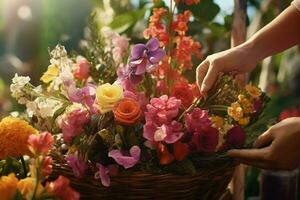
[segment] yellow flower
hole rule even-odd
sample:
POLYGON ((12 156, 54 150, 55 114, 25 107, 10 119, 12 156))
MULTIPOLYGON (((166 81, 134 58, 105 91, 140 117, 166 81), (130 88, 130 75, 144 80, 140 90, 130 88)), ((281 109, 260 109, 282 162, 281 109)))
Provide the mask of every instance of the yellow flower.
POLYGON ((235 121, 239 121, 243 116, 244 115, 243 110, 239 103, 237 102, 233 102, 235 103, 232 103, 230 107, 228 107, 227 111, 228 115, 234 119, 235 121))
POLYGON ((16 175, 12 173, 7 176, 4 176, 0 177, 0 188, 1 200, 9 200, 13 199, 14 196, 16 192, 17 188, 18 179, 14 176, 16 175))
POLYGON ((38 133, 36 129, 35 129, 31 126, 25 121, 17 118, 11 117, 5 117, 0 123, 0 159, 5 159, 8 157, 18 157, 24 155, 30 155, 30 152, 28 146, 28 142, 27 142, 29 135, 38 133))
POLYGON ((47 84, 48 83, 52 81, 53 79, 57 77, 59 73, 59 69, 58 68, 56 65, 50 65, 49 64, 48 69, 43 75, 40 79, 42 81, 47 84))
POLYGON ((213 122, 213 126, 216 128, 221 128, 224 124, 224 119, 222 117, 218 116, 213 116, 209 119, 213 122))
POLYGON ((245 114, 246 113, 252 113, 253 111, 253 106, 249 99, 248 99, 243 95, 239 94, 241 95, 238 95, 238 101, 242 107, 245 114))
MULTIPOLYGON (((28 178, 23 179, 18 182, 17 187, 21 193, 24 199, 25 198, 27 200, 31 200, 33 195, 34 190, 35 190, 36 183, 36 179, 31 177, 26 177, 28 178)), ((39 198, 39 196, 43 193, 44 189, 44 188, 39 181, 36 193, 35 198, 39 198)))
POLYGON ((96 89, 96 98, 97 104, 101 113, 103 114, 104 113, 111 111, 113 107, 119 100, 123 98, 123 89, 121 86, 117 85, 112 85, 108 83, 107 83, 100 86, 96 89))
POLYGON ((245 126, 249 124, 250 120, 250 118, 249 117, 245 117, 243 118, 242 118, 238 121, 240 125, 245 126))
POLYGON ((254 86, 248 84, 245 88, 249 95, 254 98, 257 98, 261 96, 262 92, 260 89, 254 86))

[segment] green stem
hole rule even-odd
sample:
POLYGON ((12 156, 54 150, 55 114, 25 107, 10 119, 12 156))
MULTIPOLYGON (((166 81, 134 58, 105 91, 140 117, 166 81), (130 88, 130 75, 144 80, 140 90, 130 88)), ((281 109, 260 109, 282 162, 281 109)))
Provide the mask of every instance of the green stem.
POLYGON ((26 164, 23 156, 22 155, 20 159, 21 161, 24 173, 24 178, 28 177, 27 176, 27 173, 26 164))
POLYGON ((37 192, 40 179, 40 168, 41 164, 39 158, 37 158, 38 167, 36 169, 36 182, 34 190, 32 197, 32 200, 33 200, 37 199, 35 197, 37 192))

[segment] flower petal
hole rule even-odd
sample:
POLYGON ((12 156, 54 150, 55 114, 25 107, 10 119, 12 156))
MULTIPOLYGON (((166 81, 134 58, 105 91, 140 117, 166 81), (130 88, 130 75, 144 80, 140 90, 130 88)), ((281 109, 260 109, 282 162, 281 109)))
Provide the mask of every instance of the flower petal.
POLYGON ((156 38, 151 38, 146 44, 146 46, 149 52, 150 51, 154 51, 158 49, 159 47, 159 40, 156 38))
POLYGON ((148 57, 149 61, 153 64, 155 64, 161 61, 162 59, 165 55, 165 51, 161 49, 158 49, 155 51, 148 52, 148 57))
POLYGON ((119 151, 121 150, 113 150, 109 152, 108 156, 114 159, 118 164, 123 166, 126 169, 133 167, 139 160, 137 160, 134 158, 130 156, 123 156, 121 152, 119 151))
POLYGON ((141 148, 140 150, 139 146, 134 145, 136 146, 131 147, 130 151, 130 155, 135 159, 138 161, 140 160, 141 148))
POLYGON ((134 60, 140 59, 143 55, 145 50, 146 50, 146 45, 142 44, 137 44, 132 48, 131 55, 131 59, 134 60))

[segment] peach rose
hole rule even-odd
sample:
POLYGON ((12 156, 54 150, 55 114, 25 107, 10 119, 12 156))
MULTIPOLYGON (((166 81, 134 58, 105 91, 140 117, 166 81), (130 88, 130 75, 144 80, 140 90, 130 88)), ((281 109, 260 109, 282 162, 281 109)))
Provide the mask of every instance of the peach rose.
POLYGON ((135 100, 131 98, 124 98, 121 100, 114 106, 113 111, 115 118, 116 121, 121 124, 126 125, 134 125, 140 119, 141 115, 141 109, 139 103, 135 100))

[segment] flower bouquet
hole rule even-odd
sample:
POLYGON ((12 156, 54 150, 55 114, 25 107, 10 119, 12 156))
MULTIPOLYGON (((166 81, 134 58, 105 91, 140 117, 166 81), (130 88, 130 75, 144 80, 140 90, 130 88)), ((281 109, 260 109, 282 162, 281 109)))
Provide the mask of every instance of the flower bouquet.
MULTIPOLYGON (((33 126, 42 131, 48 131, 55 135, 55 146, 52 151, 54 172, 50 178, 55 178, 61 174, 70 178, 72 186, 80 192, 83 199, 161 199, 165 198, 180 199, 218 199, 225 189, 232 176, 236 163, 224 154, 228 149, 249 147, 266 125, 263 111, 268 99, 260 89, 252 85, 242 87, 237 84, 233 77, 227 75, 221 76, 206 98, 201 97, 196 84, 190 83, 184 74, 193 67, 193 59, 201 58, 200 44, 187 34, 191 12, 187 10, 182 13, 174 14, 174 9, 154 8, 149 21, 149 27, 143 32, 147 42, 133 45, 129 53, 129 39, 114 32, 107 28, 103 28, 99 31, 95 24, 91 22, 85 38, 81 43, 83 55, 69 55, 63 46, 57 45, 50 53, 50 66, 41 78, 43 85, 36 87, 29 83, 30 78, 16 75, 11 86, 12 96, 16 98, 20 104, 26 104, 28 117, 33 126)), ((199 1, 190 1, 191 5, 199 1)))

